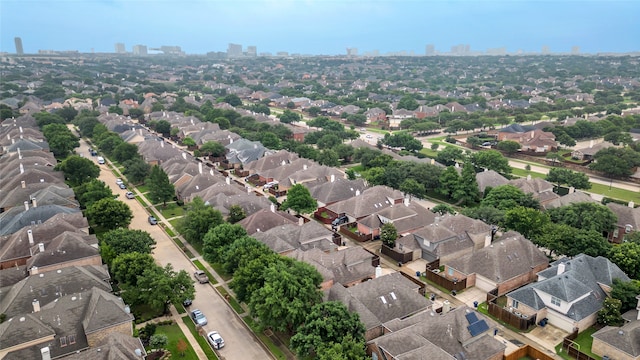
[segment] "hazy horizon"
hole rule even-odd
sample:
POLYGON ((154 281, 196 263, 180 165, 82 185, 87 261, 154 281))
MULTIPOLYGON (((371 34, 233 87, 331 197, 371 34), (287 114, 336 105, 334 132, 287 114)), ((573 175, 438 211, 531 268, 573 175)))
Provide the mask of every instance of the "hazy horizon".
POLYGON ((189 0, 185 1, 163 0, 65 0, 57 1, 35 0, 0 0, 0 51, 15 53, 14 37, 21 37, 25 53, 36 53, 40 50, 77 50, 81 52, 114 52, 114 43, 124 43, 128 52, 138 43, 152 48, 164 45, 179 46, 188 54, 202 54, 213 51, 226 52, 229 43, 257 46, 257 53, 285 51, 290 53, 335 55, 346 53, 346 48, 357 48, 359 55, 376 50, 381 54, 404 51, 424 56, 426 44, 433 44, 437 52, 448 53, 453 45, 469 44, 471 51, 483 52, 489 48, 504 48, 508 51, 540 52, 544 45, 553 53, 569 53, 572 46, 580 46, 580 53, 614 52, 631 52, 640 50, 640 27, 636 21, 640 10, 640 1, 514 0, 509 1, 347 0, 218 0, 189 0))

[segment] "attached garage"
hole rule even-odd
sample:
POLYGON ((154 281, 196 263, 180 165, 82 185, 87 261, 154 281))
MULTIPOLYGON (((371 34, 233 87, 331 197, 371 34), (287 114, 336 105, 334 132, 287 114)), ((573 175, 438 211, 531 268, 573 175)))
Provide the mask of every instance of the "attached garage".
POLYGON ((575 325, 573 321, 558 313, 550 309, 548 309, 546 317, 548 318, 550 324, 565 331, 569 333, 573 332, 575 325))
POLYGON ((476 274, 476 279, 475 286, 479 289, 485 291, 483 292, 488 292, 496 288, 497 284, 484 277, 480 275, 476 274))

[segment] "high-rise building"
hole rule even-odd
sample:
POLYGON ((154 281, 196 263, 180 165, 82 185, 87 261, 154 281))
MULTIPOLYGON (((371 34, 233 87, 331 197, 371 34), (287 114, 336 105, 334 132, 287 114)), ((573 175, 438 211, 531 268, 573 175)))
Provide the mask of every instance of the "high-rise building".
POLYGON ((125 43, 116 43, 115 46, 115 53, 120 54, 122 54, 126 53, 125 43))
POLYGON ((16 54, 19 55, 23 55, 24 53, 22 41, 20 37, 15 37, 14 42, 15 40, 16 54))
POLYGON ((233 58, 242 57, 243 55, 242 50, 242 46, 241 44, 237 44, 229 43, 227 51, 227 57, 229 58, 233 58))
POLYGON ((427 44, 425 50, 425 55, 427 56, 431 56, 435 55, 435 48, 433 44, 427 44))
POLYGON ((572 46, 571 50, 571 54, 574 55, 579 55, 580 53, 580 47, 578 46, 572 46))
POLYGON ((134 55, 147 55, 148 53, 147 46, 145 45, 134 45, 132 49, 133 56, 134 55))
POLYGON ((356 48, 346 48, 348 58, 349 57, 356 57, 358 54, 358 49, 356 48))
POLYGON ((542 45, 541 53, 542 55, 546 55, 550 54, 550 51, 549 46, 545 45, 543 47, 542 45))
POLYGON ((256 57, 257 55, 257 47, 255 46, 247 46, 247 48, 246 55, 250 57, 256 57))

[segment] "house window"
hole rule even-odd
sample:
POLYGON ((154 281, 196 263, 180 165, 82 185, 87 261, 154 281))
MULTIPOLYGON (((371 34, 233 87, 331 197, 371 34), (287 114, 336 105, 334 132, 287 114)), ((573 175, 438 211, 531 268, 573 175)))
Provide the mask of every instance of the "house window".
POLYGON ((625 227, 625 233, 630 233, 632 231, 633 227, 632 225, 628 224, 625 227))
POLYGON ((517 300, 513 299, 512 302, 512 307, 516 309, 518 308, 519 302, 517 300))
POLYGON ((561 304, 561 300, 559 298, 552 296, 551 301, 552 304, 556 306, 560 306, 561 304))
POLYGON ((71 346, 71 344, 75 344, 76 342, 76 340, 75 335, 70 335, 67 337, 68 341, 68 342, 71 346))
POLYGON ((67 346, 66 336, 65 338, 64 336, 60 338, 60 346, 63 347, 67 346))

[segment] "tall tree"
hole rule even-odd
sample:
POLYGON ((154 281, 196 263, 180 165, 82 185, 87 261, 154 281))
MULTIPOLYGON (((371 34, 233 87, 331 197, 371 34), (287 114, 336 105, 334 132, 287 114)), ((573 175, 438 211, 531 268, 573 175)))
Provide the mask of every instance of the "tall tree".
POLYGON ((151 166, 147 163, 140 157, 135 157, 122 163, 124 167, 123 173, 131 183, 136 184, 142 184, 149 175, 151 170, 151 166))
POLYGON ((309 213, 317 209, 317 202, 311 195, 308 189, 304 185, 300 184, 296 184, 289 189, 287 193, 287 199, 283 202, 281 207, 283 210, 290 209, 294 210, 299 214, 304 214, 309 213))
POLYGON ((78 200, 82 206, 82 207, 87 208, 95 202, 104 198, 113 198, 114 196, 111 190, 105 183, 97 179, 93 179, 76 187, 74 187, 74 191, 78 200))
POLYGON ((224 222, 222 215, 217 209, 205 204, 203 200, 199 197, 195 197, 187 206, 187 211, 178 226, 178 229, 187 241, 192 244, 199 245, 203 244, 203 239, 210 229, 214 228, 224 222))
POLYGON ((598 311, 597 316, 597 322, 602 325, 613 326, 618 326, 622 325, 624 321, 621 315, 621 301, 613 298, 608 297, 604 299, 602 308, 598 311))
POLYGON ((503 226, 508 229, 514 230, 522 234, 526 239, 532 239, 539 236, 542 229, 545 225, 549 223, 549 218, 546 214, 534 209, 520 206, 506 211, 504 215, 503 226))
POLYGON ((123 284, 131 286, 135 288, 137 285, 138 280, 146 269, 157 266, 153 257, 149 254, 145 254, 134 252, 129 253, 123 253, 114 258, 110 264, 109 269, 114 278, 119 284, 123 284))
POLYGON ((222 262, 229 247, 234 241, 248 235, 246 231, 241 225, 237 224, 222 223, 222 224, 216 226, 209 229, 203 239, 204 246, 203 247, 203 256, 209 263, 217 263, 222 262))
POLYGON ((324 343, 340 343, 345 336, 350 336, 357 341, 364 343, 364 335, 365 329, 357 313, 351 312, 341 302, 333 301, 329 301, 314 305, 309 313, 305 316, 304 323, 298 328, 296 333, 291 339, 291 346, 298 356, 302 358, 306 356, 313 355, 324 343))
POLYGON ((504 211, 518 206, 531 207, 529 208, 539 209, 539 202, 533 198, 531 194, 526 194, 518 188, 509 184, 498 186, 489 191, 481 202, 481 206, 490 206, 504 211))
POLYGON ((314 305, 321 302, 321 294, 319 288, 322 278, 315 268, 308 264, 294 260, 288 261, 283 260, 275 263, 265 269, 263 286, 253 293, 249 302, 249 306, 252 315, 258 319, 260 328, 270 328, 276 331, 286 331, 291 332, 303 323, 306 316, 314 305))
POLYGON ((75 187, 98 177, 100 173, 100 168, 89 159, 75 155, 68 157, 56 166, 55 169, 64 172, 65 178, 68 182, 70 186, 75 187))
POLYGON ((640 279, 640 262, 640 243, 625 242, 612 248, 608 258, 614 263, 631 278, 638 280, 640 279))
POLYGON ((383 244, 391 248, 393 248, 395 245, 396 240, 398 236, 396 228, 393 223, 389 222, 382 225, 381 230, 380 237, 383 244))
POLYGON ((194 282, 188 273, 184 270, 175 273, 171 264, 168 264, 164 267, 156 266, 151 268, 147 268, 138 279, 136 288, 127 287, 123 295, 132 296, 128 293, 135 292, 138 294, 133 294, 138 302, 147 304, 152 308, 158 310, 162 310, 165 315, 168 311, 168 306, 173 302, 182 302, 187 299, 193 299, 195 292, 193 284, 194 282))
POLYGON ((229 285, 236 295, 239 302, 248 302, 251 298, 254 292, 263 287, 265 279, 264 276, 266 268, 283 259, 281 255, 275 254, 272 250, 258 255, 252 259, 238 267, 233 274, 233 279, 229 285))
POLYGON ((621 312, 623 313, 636 307, 637 303, 636 297, 640 294, 640 280, 623 281, 617 278, 614 278, 612 288, 610 296, 621 301, 621 312))
POLYGON ((86 213, 91 222, 105 229, 113 229, 121 227, 128 227, 132 218, 132 213, 128 205, 121 201, 116 200, 112 198, 104 198, 95 202, 88 207, 86 213))
MULTIPOLYGON (((116 256, 126 253, 136 252, 142 254, 151 254, 152 246, 156 244, 155 240, 151 237, 149 233, 141 230, 134 230, 123 228, 118 228, 106 232, 102 237, 100 247, 107 246, 115 252, 116 256)), ((106 259, 103 255, 103 260, 108 264, 110 264, 112 259, 106 259)))
POLYGON ((555 183, 559 186, 565 184, 571 187, 579 189, 591 189, 591 183, 589 182, 589 178, 586 174, 579 172, 575 172, 569 169, 561 168, 551 168, 546 177, 547 181, 555 183))
POLYGON ((548 210, 547 212, 554 223, 563 223, 579 229, 588 230, 592 230, 601 233, 611 231, 615 228, 617 221, 617 216, 607 207, 598 203, 584 202, 576 203, 561 207, 548 210))
POLYGON ((454 194, 454 199, 464 205, 469 205, 474 204, 478 202, 480 198, 480 194, 478 185, 476 179, 476 173, 474 167, 469 163, 465 163, 462 170, 459 184, 458 189, 454 194))
POLYGON ((423 185, 414 179, 410 178, 405 180, 400 184, 400 189, 403 193, 420 198, 424 197, 426 193, 424 185, 423 185))
POLYGON ((505 140, 507 141, 500 141, 497 145, 497 149, 498 149, 505 152, 509 154, 513 154, 519 151, 521 147, 521 146, 518 142, 509 140, 505 140))
POLYGON ((233 224, 239 221, 240 221, 246 217, 246 214, 243 208, 238 205, 231 205, 228 210, 229 210, 229 214, 227 218, 228 222, 233 224))
POLYGON ((162 202, 164 207, 166 206, 166 202, 171 200, 175 197, 175 192, 174 185, 170 183, 167 175, 161 167, 155 164, 151 169, 151 171, 147 182, 149 189, 149 195, 150 199, 153 203, 157 203, 162 202))
POLYGON ((273 252, 267 245, 249 236, 243 236, 236 239, 228 246, 222 255, 222 259, 221 261, 224 269, 227 274, 233 274, 238 268, 243 266, 252 260, 264 254, 268 254, 273 252))
POLYGON ((508 176, 512 171, 507 159, 499 152, 495 150, 484 150, 471 154, 471 160, 472 164, 479 170, 486 169, 493 170, 503 175, 508 176))
POLYGON ((42 129, 43 134, 47 140, 51 151, 56 157, 63 158, 71 154, 74 148, 79 146, 79 138, 73 134, 65 124, 53 123, 44 126, 42 129))

